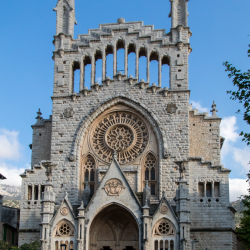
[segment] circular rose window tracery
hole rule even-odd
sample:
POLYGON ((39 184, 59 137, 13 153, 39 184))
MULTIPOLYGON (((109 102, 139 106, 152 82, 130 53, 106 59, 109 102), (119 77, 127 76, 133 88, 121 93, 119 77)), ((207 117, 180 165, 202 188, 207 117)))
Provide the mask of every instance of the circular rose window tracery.
POLYGON ((118 151, 117 152, 117 158, 120 164, 124 164, 132 161, 138 157, 142 153, 146 147, 148 142, 148 133, 147 128, 144 122, 139 117, 132 113, 128 112, 118 112, 118 111, 107 115, 94 127, 92 137, 92 145, 93 149, 98 156, 103 160, 107 162, 111 162, 113 155, 114 150, 118 151))

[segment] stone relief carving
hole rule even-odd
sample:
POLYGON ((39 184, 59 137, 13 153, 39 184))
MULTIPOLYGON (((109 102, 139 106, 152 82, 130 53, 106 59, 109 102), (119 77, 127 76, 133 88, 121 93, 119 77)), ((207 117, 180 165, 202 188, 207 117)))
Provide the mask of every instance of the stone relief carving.
POLYGON ((62 207, 60 212, 62 212, 60 213, 64 216, 68 215, 69 211, 67 207, 62 207))
POLYGON ((112 179, 111 179, 106 182, 104 188, 103 188, 108 195, 111 196, 119 196, 125 188, 122 183, 119 179, 114 179, 116 178, 112 179))
POLYGON ((167 104, 167 108, 166 108, 168 113, 173 114, 174 112, 175 114, 178 108, 176 105, 177 104, 172 103, 168 103, 170 104, 167 104))
POLYGON ((72 116, 73 118, 74 112, 74 111, 72 107, 67 107, 69 108, 64 109, 62 116, 67 119, 71 118, 72 116))
POLYGON ((167 214, 168 210, 168 208, 166 204, 162 204, 160 207, 160 213, 165 214, 167 214))
POLYGON ((118 112, 118 111, 107 115, 94 127, 92 135, 92 146, 94 151, 98 157, 106 162, 110 163, 113 157, 114 149, 117 153, 117 159, 121 165, 132 161, 138 157, 145 149, 148 143, 148 131, 146 126, 144 122, 139 117, 132 113, 128 112, 118 112))

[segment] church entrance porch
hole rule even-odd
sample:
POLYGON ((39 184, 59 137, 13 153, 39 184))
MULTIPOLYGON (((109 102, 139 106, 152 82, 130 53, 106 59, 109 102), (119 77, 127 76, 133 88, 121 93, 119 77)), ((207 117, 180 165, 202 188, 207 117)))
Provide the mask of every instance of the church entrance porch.
POLYGON ((137 223, 134 217, 125 209, 117 205, 112 205, 102 210, 97 216, 96 216, 91 225, 89 234, 90 240, 90 250, 139 250, 139 231, 137 223))

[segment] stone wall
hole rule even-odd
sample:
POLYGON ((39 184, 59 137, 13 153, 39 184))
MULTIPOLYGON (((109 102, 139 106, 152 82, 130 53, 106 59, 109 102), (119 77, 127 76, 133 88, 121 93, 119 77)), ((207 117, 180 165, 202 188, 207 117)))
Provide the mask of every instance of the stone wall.
POLYGON ((32 126, 33 130, 32 147, 32 153, 31 166, 33 166, 40 163, 40 161, 45 160, 49 160, 50 158, 51 144, 51 137, 52 123, 51 118, 49 119, 45 119, 39 120, 36 124, 32 126))
POLYGON ((207 113, 198 114, 197 110, 191 110, 189 114, 189 123, 190 145, 190 157, 202 157, 206 161, 211 161, 215 165, 220 165, 220 123, 221 119, 219 118, 209 117, 207 113))

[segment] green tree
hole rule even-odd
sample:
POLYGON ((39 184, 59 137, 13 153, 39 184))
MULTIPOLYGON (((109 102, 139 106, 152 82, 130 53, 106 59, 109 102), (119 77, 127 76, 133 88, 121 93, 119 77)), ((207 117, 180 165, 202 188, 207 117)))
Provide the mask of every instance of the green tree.
MULTIPOLYGON (((236 85, 236 90, 230 90, 226 92, 231 95, 230 99, 234 100, 238 100, 239 102, 243 104, 244 109, 243 114, 243 120, 245 120, 250 126, 250 69, 245 72, 241 72, 241 70, 236 69, 233 65, 226 61, 226 62, 223 63, 226 68, 225 71, 229 72, 228 75, 229 78, 232 78, 233 84, 235 87, 236 85)), ((240 134, 243 138, 242 140, 246 142, 248 146, 249 144, 250 146, 250 133, 242 131, 240 134)), ((248 51, 248 57, 250 57, 250 48, 248 51)), ((240 109, 236 112, 239 113, 243 113, 240 109)))
POLYGON ((20 248, 15 246, 11 246, 8 242, 2 241, 0 241, 0 250, 40 250, 41 246, 40 242, 39 241, 35 241, 29 244, 23 244, 20 248))
MULTIPOLYGON (((249 187, 248 192, 249 194, 247 195, 242 196, 242 201, 245 208, 245 209, 243 212, 243 217, 241 218, 240 225, 236 230, 237 236, 240 241, 242 241, 247 248, 249 250, 250 250, 250 188, 249 187)), ((249 182, 250 177, 250 173, 249 171, 248 178, 248 184, 249 182)))

